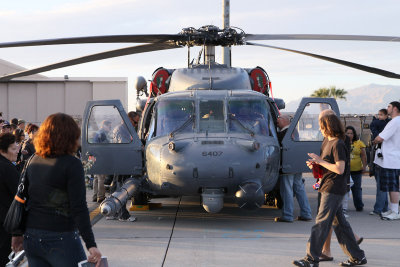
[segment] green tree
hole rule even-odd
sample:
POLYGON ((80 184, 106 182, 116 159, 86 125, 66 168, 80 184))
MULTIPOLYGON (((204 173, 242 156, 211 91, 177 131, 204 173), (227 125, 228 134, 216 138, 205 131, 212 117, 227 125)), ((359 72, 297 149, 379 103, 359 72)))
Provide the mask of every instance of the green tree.
POLYGON ((325 98, 332 97, 336 99, 342 99, 346 100, 346 98, 345 96, 347 93, 348 92, 343 89, 339 89, 334 86, 332 86, 328 88, 324 87, 314 91, 311 95, 311 97, 318 97, 325 98))

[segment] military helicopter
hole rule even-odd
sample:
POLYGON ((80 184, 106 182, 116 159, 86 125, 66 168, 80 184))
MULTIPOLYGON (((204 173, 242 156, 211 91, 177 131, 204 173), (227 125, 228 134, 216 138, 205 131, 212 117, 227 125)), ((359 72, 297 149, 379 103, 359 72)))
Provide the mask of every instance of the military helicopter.
POLYGON ((300 34, 247 34, 239 28, 229 27, 222 29, 208 24, 198 29, 185 27, 179 34, 95 36, 0 43, 0 48, 7 47, 92 43, 142 43, 146 44, 99 53, 3 76, 0 81, 7 81, 11 79, 68 66, 119 56, 184 47, 188 47, 188 67, 176 69, 158 68, 154 73, 148 91, 146 80, 139 77, 136 83, 137 95, 147 95, 146 101, 139 101, 138 109, 143 112, 137 133, 119 100, 88 101, 83 117, 82 136, 82 154, 87 174, 131 175, 123 185, 100 205, 103 215, 114 215, 132 196, 135 202, 146 201, 155 196, 200 196, 205 210, 212 213, 219 212, 223 207, 225 198, 234 198, 239 207, 252 210, 261 207, 265 201, 265 197, 274 187, 278 179, 280 168, 285 173, 309 171, 304 163, 308 152, 318 152, 322 139, 318 126, 318 114, 321 108, 331 108, 339 115, 338 105, 334 99, 322 98, 303 98, 295 114, 281 147, 278 141, 276 121, 285 104, 282 99, 273 98, 271 83, 266 71, 260 67, 245 69, 215 62, 215 46, 229 47, 237 45, 260 46, 305 55, 391 78, 400 78, 399 74, 342 60, 306 52, 251 42, 257 40, 346 40, 369 41, 400 41, 400 37, 378 36, 300 34), (106 122, 112 124, 108 143, 95 143, 93 136, 106 122), (203 47, 196 61, 190 61, 190 49, 193 45, 203 47), (296 130, 298 138, 291 138, 296 130))

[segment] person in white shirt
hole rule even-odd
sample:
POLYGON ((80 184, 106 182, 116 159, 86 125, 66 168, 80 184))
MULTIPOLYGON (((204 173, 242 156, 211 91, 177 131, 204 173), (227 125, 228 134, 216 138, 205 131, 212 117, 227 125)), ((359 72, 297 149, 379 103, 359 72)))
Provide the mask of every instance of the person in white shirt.
POLYGON ((389 192, 390 203, 389 206, 389 211, 382 213, 382 219, 387 220, 395 220, 400 219, 399 210, 399 187, 400 165, 400 133, 399 135, 400 127, 400 102, 394 101, 388 105, 388 113, 392 119, 385 127, 383 131, 373 140, 374 144, 382 143, 381 151, 377 149, 374 162, 379 169, 375 171, 380 177, 380 181, 381 191, 385 192, 389 192))

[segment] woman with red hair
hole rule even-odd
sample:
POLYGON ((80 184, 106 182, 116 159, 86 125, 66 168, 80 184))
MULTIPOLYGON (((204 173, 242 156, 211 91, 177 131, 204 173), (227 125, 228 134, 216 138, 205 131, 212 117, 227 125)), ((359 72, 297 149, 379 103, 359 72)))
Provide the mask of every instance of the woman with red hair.
POLYGON ((30 267, 55 266, 77 266, 78 262, 85 260, 86 258, 79 236, 80 234, 89 252, 88 261, 99 264, 101 260, 101 252, 97 249, 91 226, 86 200, 85 183, 83 167, 79 159, 73 156, 78 147, 80 134, 80 130, 73 118, 66 114, 58 113, 49 116, 42 124, 33 142, 36 152, 27 168, 28 194, 26 227, 23 244, 30 267))

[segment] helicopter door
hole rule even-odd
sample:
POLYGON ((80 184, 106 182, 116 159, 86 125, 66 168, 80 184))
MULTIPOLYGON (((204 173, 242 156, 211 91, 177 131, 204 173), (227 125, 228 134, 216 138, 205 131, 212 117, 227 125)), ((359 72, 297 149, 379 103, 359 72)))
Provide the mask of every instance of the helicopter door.
POLYGON ((102 101, 89 101, 86 106, 83 118, 82 133, 82 159, 84 163, 86 173, 91 174, 105 174, 142 175, 142 144, 133 126, 123 108, 120 100, 104 100, 102 101))
POLYGON ((307 153, 314 153, 318 155, 320 154, 320 148, 322 144, 323 136, 319 129, 319 123, 318 118, 321 111, 325 109, 332 109, 340 117, 339 109, 335 99, 333 98, 303 98, 282 141, 282 169, 283 173, 290 173, 309 172, 311 171, 307 166, 305 162, 309 158, 307 153))

